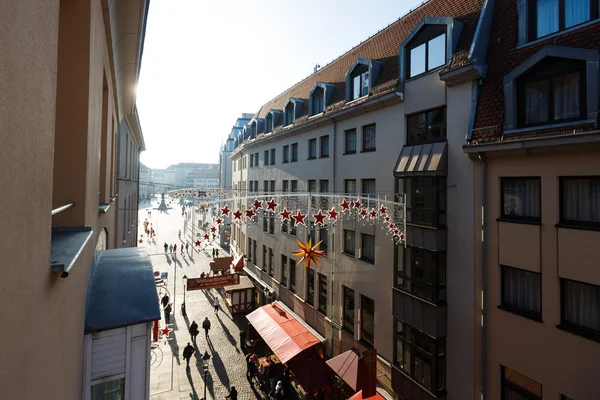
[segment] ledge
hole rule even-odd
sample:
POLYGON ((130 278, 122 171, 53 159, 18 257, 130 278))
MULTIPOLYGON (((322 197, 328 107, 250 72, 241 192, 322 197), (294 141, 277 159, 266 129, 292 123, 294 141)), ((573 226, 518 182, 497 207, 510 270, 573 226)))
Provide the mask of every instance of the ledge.
POLYGON ((111 203, 115 201, 119 194, 117 193, 115 193, 111 198, 110 196, 110 201, 111 203))
POLYGON ((82 252, 87 243, 90 239, 93 233, 91 227, 84 227, 82 228, 58 228, 52 230, 51 239, 51 258, 50 265, 52 272, 61 272, 61 277, 64 278, 68 277, 70 271, 82 252))
POLYGON ((560 228, 578 230, 599 231, 600 231, 600 226, 575 224, 576 223, 568 223, 564 222, 566 223, 559 223, 555 225, 556 228, 560 228))
POLYGON ((558 325, 557 324, 557 328, 562 330, 600 343, 600 333, 593 331, 580 327, 567 323, 562 323, 558 325))
POLYGON ((496 307, 499 309, 531 320, 536 322, 543 323, 542 317, 539 314, 508 305, 504 304, 501 304, 496 307))
POLYGON ((536 225, 540 226, 542 225, 541 221, 537 221, 529 219, 507 218, 509 217, 501 217, 496 219, 496 221, 501 222, 514 223, 519 224, 536 225))
POLYGON ((99 211, 103 213, 106 213, 109 209, 111 205, 110 203, 100 203, 99 206, 99 211))

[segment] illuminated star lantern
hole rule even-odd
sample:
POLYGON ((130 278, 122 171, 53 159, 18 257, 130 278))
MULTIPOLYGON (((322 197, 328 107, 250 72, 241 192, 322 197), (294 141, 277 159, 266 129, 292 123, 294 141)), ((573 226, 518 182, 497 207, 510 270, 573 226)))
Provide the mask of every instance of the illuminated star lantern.
POLYGON ((257 199, 255 199, 253 205, 255 211, 258 210, 258 209, 263 207, 262 205, 262 201, 261 201, 257 199))
POLYGON ((320 240, 316 245, 312 246, 312 239, 309 238, 308 243, 304 244, 297 240, 300 249, 291 253, 295 256, 301 257, 296 263, 296 267, 306 261, 306 269, 310 270, 311 263, 315 263, 316 265, 321 266, 319 259, 321 257, 326 257, 325 252, 317 249, 321 242, 320 240))
POLYGON ((139 242, 140 244, 144 242, 143 241, 142 239, 139 239, 139 242))
POLYGON ((306 215, 302 214, 300 210, 298 210, 296 215, 292 216, 292 217, 295 221, 296 224, 301 224, 305 225, 304 219, 306 218, 306 215))
POLYGON ((203 204, 204 205, 200 205, 200 210, 201 212, 205 212, 206 208, 207 207, 203 204))
POLYGON ((267 211, 270 211, 275 212, 275 208, 279 205, 276 203, 275 202, 273 197, 271 200, 271 201, 266 202, 267 206, 267 211))
POLYGON ((200 242, 201 244, 200 240, 196 240, 195 243, 196 246, 200 246, 200 242))
POLYGON ((350 203, 345 199, 344 198, 342 203, 340 203, 340 206, 342 210, 342 212, 347 211, 348 211, 350 207, 350 203))
POLYGON ((171 328, 170 330, 166 325, 164 328, 160 330, 162 336, 164 336, 168 337, 170 332, 171 332, 171 328))
POLYGON ((394 229, 393 233, 395 234, 393 235, 399 235, 399 229, 394 229))
POLYGON ((228 207, 227 205, 223 208, 221 208, 221 214, 224 216, 228 216, 231 211, 228 207))
POLYGON ((372 218, 376 218, 377 216, 377 211, 374 209, 372 209, 370 213, 369 213, 371 217, 372 218))
POLYGON ((405 239, 405 237, 404 233, 403 233, 399 235, 399 239, 402 241, 406 240, 405 239))
POLYGON ((217 232, 216 231, 216 226, 215 228, 214 226, 210 228, 210 231, 213 233, 217 232))
POLYGON ((205 239, 203 240, 209 240, 210 238, 211 237, 207 234, 204 234, 203 238, 205 239))
POLYGON ((395 227, 396 226, 392 223, 391 222, 388 226, 388 228, 391 232, 395 227))
POLYGON ((233 212, 234 219, 239 220, 241 220, 242 213, 239 211, 241 210, 237 210, 234 214, 233 212))
POLYGON ((381 215, 385 215, 387 213, 387 209, 383 204, 379 209, 380 216, 381 215))
POLYGON ((329 212, 328 210, 329 218, 329 220, 337 220, 338 214, 338 213, 333 206, 332 208, 329 212))
POLYGON ((245 215, 248 219, 252 219, 254 217, 255 213, 253 209, 248 209, 245 211, 245 215))
POLYGON ((322 210, 318 210, 320 211, 316 214, 311 215, 314 217, 315 224, 323 226, 324 224, 324 220, 326 217, 327 216, 322 213, 322 210))
POLYGON ((284 208, 284 209, 281 213, 280 211, 280 215, 283 221, 288 220, 290 220, 291 212, 284 208))
POLYGON ((389 223, 391 219, 392 218, 388 216, 384 216, 386 217, 384 218, 386 223, 389 223))
POLYGON ((353 202, 353 209, 359 209, 363 206, 362 205, 360 201, 361 200, 357 200, 353 202))
POLYGON ((360 214, 363 219, 367 217, 368 213, 367 209, 363 208, 362 209, 361 207, 360 214))
POLYGON ((224 221, 220 218, 217 218, 215 222, 219 225, 221 225, 223 222, 224 221))

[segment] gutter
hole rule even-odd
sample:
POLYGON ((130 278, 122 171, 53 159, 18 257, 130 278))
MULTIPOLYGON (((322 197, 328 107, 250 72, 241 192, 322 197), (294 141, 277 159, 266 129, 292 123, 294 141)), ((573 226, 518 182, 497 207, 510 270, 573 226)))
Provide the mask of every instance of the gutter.
POLYGON ((482 279, 481 284, 482 306, 481 329, 482 337, 481 364, 482 377, 481 380, 482 399, 485 399, 487 394, 487 387, 486 383, 487 373, 487 303, 487 242, 486 244, 487 232, 486 215, 487 209, 487 162, 484 154, 479 154, 479 159, 482 164, 482 192, 481 227, 482 257, 481 261, 482 269, 482 279))

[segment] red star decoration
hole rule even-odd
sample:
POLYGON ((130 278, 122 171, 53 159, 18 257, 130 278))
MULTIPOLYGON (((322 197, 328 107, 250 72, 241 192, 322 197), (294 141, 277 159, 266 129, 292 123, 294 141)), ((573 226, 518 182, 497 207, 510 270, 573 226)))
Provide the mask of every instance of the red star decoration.
POLYGON ((392 218, 386 215, 384 219, 385 219, 385 222, 390 222, 391 219, 392 218))
POLYGON ((281 213, 280 211, 280 215, 282 219, 283 220, 290 220, 290 217, 291 213, 285 208, 284 209, 281 213))
POLYGON ((404 233, 403 233, 399 235, 400 240, 403 241, 405 240, 405 236, 404 233))
POLYGON ((303 214, 298 210, 296 215, 291 217, 295 220, 296 225, 297 224, 301 224, 305 225, 304 220, 306 217, 307 216, 303 214))
POLYGON ((339 204, 342 210, 342 212, 345 211, 349 210, 350 204, 346 199, 343 199, 343 202, 339 204))
POLYGON ((227 205, 223 208, 221 208, 221 211, 222 215, 227 216, 228 216, 231 211, 228 207, 227 205))
POLYGON ((144 242, 143 241, 142 239, 139 239, 139 242, 140 244, 144 242))
POLYGON ((234 219, 240 220, 242 215, 242 214, 238 209, 234 214, 233 212, 234 219))
POLYGON ((387 208, 386 207, 382 205, 379 210, 380 215, 382 215, 386 214, 387 210, 387 208))
POLYGON ((210 231, 213 233, 217 232, 216 231, 216 226, 215 228, 214 226, 210 228, 210 231))
POLYGON ((388 226, 389 230, 393 230, 395 226, 393 223, 390 223, 388 226))
POLYGON ((323 226, 324 224, 324 220, 326 216, 322 212, 322 210, 318 210, 320 211, 316 214, 313 214, 313 217, 315 221, 315 224, 323 226))
POLYGON ((196 240, 195 243, 196 246, 200 246, 200 242, 201 244, 200 240, 196 240))
POLYGON ((259 209, 260 208, 262 208, 262 201, 261 201, 257 199, 255 199, 253 205, 255 211, 259 209))
POLYGON ((254 210, 250 209, 247 209, 245 212, 245 214, 248 219, 252 219, 253 218, 255 214, 254 210))
POLYGON ((377 216, 377 211, 374 209, 372 209, 370 213, 369 213, 371 217, 372 218, 376 218, 377 216))
POLYGON ((331 220, 337 220, 338 212, 334 209, 336 208, 332 208, 329 212, 328 210, 329 218, 331 220))
POLYGON ((161 335, 165 336, 169 337, 168 336, 171 331, 166 325, 164 328, 159 331, 161 331, 161 335))
POLYGON ((203 238, 205 239, 203 240, 209 240, 210 238, 211 237, 207 234, 204 234, 203 238))
POLYGON ((394 235, 398 235, 399 233, 399 229, 394 229, 394 235))
POLYGON ((353 208, 356 209, 360 209, 362 206, 361 202, 359 201, 361 200, 357 200, 353 202, 353 208))
POLYGON ((223 222, 224 221, 220 218, 217 218, 215 222, 219 225, 221 225, 223 222))
POLYGON ((275 208, 279 205, 276 203, 275 202, 273 197, 271 200, 271 201, 266 202, 267 206, 267 211, 270 211, 275 212, 275 208))
POLYGON ((196 197, 198 195, 195 193, 194 192, 193 197, 196 197))
POLYGON ((368 214, 368 213, 367 209, 363 208, 361 208, 360 214, 364 219, 368 214))

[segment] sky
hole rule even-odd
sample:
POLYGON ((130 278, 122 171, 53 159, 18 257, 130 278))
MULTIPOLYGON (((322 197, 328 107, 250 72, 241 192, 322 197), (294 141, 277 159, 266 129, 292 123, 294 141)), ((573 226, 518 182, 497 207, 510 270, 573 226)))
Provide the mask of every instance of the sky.
POLYGON ((218 163, 219 148, 231 131, 236 119, 243 113, 256 113, 262 105, 313 73, 316 64, 325 65, 418 6, 423 0, 302 0, 294 2, 287 0, 151 0, 150 4, 141 69, 137 91, 137 105, 147 151, 141 154, 141 162, 152 168, 164 168, 181 162, 218 163))

